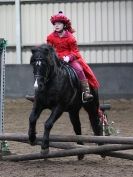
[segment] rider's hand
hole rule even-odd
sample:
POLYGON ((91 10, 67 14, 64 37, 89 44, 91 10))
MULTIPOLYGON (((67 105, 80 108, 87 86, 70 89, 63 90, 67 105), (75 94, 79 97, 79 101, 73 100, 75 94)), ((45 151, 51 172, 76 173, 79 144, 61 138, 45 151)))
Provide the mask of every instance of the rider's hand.
POLYGON ((68 63, 70 61, 70 57, 69 56, 65 56, 64 55, 63 60, 68 63))

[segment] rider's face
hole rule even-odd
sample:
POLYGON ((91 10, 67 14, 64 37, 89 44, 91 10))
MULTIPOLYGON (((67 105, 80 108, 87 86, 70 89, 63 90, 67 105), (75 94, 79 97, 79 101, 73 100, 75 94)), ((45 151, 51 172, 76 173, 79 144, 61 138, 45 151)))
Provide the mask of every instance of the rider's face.
POLYGON ((55 21, 54 26, 55 31, 59 32, 63 30, 64 26, 64 24, 60 22, 56 22, 55 21))

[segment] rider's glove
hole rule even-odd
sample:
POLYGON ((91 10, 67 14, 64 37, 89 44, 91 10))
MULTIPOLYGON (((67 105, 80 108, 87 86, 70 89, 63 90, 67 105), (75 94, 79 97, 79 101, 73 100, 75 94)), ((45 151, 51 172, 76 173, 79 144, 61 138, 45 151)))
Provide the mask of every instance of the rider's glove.
POLYGON ((64 55, 63 60, 68 63, 70 61, 70 57, 69 56, 65 56, 64 55))

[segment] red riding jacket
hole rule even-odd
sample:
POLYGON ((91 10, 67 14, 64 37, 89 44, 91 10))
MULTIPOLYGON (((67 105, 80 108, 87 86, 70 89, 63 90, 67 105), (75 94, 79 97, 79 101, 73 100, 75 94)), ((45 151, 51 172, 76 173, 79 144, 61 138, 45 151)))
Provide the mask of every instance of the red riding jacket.
POLYGON ((83 68, 83 70, 85 74, 87 79, 88 79, 88 83, 94 88, 98 88, 99 87, 99 83, 96 78, 90 67, 87 64, 80 54, 77 44, 77 42, 73 35, 69 32, 67 30, 63 36, 64 37, 59 37, 58 33, 57 32, 53 32, 49 35, 47 37, 47 43, 53 46, 57 54, 60 59, 63 59, 63 56, 69 56, 70 58, 70 60, 75 59, 80 63, 83 68))

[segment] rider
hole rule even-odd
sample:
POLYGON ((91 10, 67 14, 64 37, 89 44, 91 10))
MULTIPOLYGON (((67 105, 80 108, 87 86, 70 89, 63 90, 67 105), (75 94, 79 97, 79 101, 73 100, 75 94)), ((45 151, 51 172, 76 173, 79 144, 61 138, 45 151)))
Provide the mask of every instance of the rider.
POLYGON ((94 88, 98 88, 99 84, 97 80, 89 66, 85 63, 85 61, 80 54, 77 46, 77 42, 73 35, 72 34, 74 31, 71 26, 71 24, 70 19, 69 19, 60 11, 59 13, 53 16, 52 16, 50 20, 54 27, 54 32, 47 36, 47 43, 53 46, 59 58, 70 64, 77 74, 81 83, 83 93, 83 100, 86 101, 92 100, 93 97, 91 93, 90 95, 90 90, 89 85, 94 88))
MULTIPOLYGON (((50 34, 47 37, 47 43, 53 46, 59 58, 70 64, 77 74, 79 79, 81 83, 82 93, 82 100, 85 101, 90 101, 93 99, 93 95, 90 92, 90 87, 94 88, 98 88, 99 86, 99 84, 94 74, 91 69, 86 63, 85 61, 80 54, 77 44, 77 42, 75 38, 72 34, 74 31, 74 29, 72 28, 70 19, 68 18, 60 11, 58 14, 52 16, 50 20, 54 27, 54 31, 50 34)), ((33 99, 29 97, 27 99, 31 100, 33 99)))

